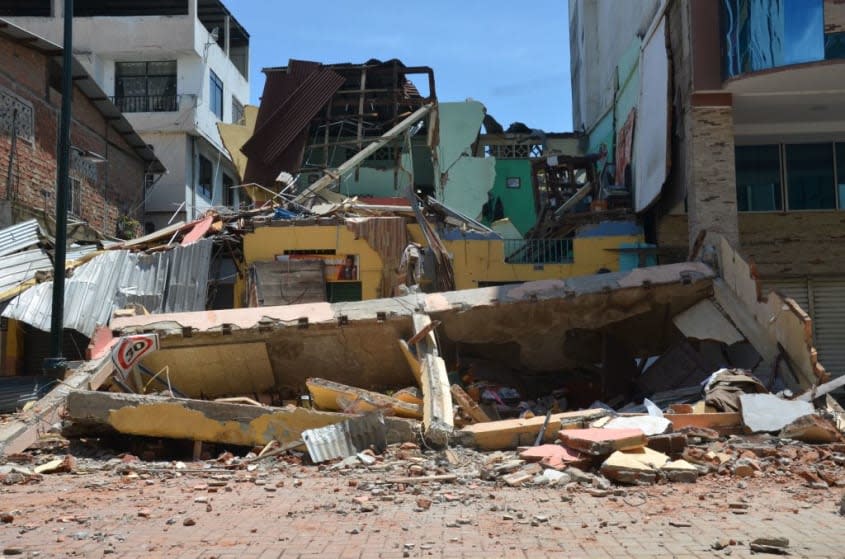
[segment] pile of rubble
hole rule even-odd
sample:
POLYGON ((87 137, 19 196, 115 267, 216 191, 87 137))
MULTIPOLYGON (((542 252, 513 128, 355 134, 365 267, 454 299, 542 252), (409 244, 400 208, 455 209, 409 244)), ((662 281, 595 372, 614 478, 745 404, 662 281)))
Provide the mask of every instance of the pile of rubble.
MULTIPOLYGON (((130 454, 114 455, 102 450, 92 454, 96 459, 74 457, 56 435, 25 452, 8 456, 0 471, 0 482, 7 484, 37 482, 44 474, 105 469, 122 476, 199 474, 213 476, 239 476, 256 483, 268 472, 296 468, 301 475, 352 476, 361 487, 390 488, 393 492, 421 484, 528 487, 533 486, 557 486, 601 496, 613 495, 616 485, 635 486, 669 483, 693 483, 705 476, 772 480, 778 483, 799 482, 814 490, 845 486, 845 439, 837 425, 842 415, 814 409, 810 402, 783 399, 771 394, 740 394, 741 412, 694 411, 699 405, 671 405, 665 414, 651 406, 651 414, 621 414, 602 408, 468 424, 454 432, 445 446, 433 447, 422 436, 419 421, 383 415, 387 405, 381 400, 379 408, 323 427, 302 430, 300 438, 283 443, 273 440, 238 457, 226 450, 214 460, 207 455, 218 447, 197 445, 194 464, 187 466, 182 462, 156 462, 156 452, 147 452, 143 461, 130 454), (768 415, 760 411, 768 405, 768 415)), ((66 432, 77 432, 85 425, 66 422, 66 432)), ((736 371, 721 371, 715 378, 736 375, 736 371)), ((325 413, 297 408, 301 413, 316 414, 325 413)), ((253 409, 262 407, 239 404, 225 404, 253 409)), ((77 405, 70 398, 71 414, 77 405)))

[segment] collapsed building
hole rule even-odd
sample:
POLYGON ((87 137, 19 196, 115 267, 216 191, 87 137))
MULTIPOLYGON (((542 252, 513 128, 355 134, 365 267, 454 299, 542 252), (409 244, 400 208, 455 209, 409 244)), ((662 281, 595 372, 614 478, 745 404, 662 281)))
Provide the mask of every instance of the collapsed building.
MULTIPOLYGON (((287 68, 270 69, 261 108, 247 108, 244 124, 219 126, 245 184, 237 185, 254 201, 251 208, 223 208, 127 242, 98 244, 71 266, 64 326, 75 337, 75 362, 60 385, 25 393, 34 402, 0 427, 0 453, 23 451, 62 414, 78 428, 225 445, 306 447, 316 462, 327 458, 314 441, 387 429, 391 441, 422 438, 433 446, 463 442, 487 450, 553 441, 559 428, 589 426, 608 415, 638 418, 657 409, 670 424, 739 432, 753 422, 739 414, 740 394, 763 392, 816 418, 811 399, 839 430, 842 410, 827 394, 844 383, 829 378, 814 347, 811 320, 794 300, 761 290, 755 270, 725 240, 714 237, 691 252, 687 262, 659 266, 631 214, 629 190, 603 182, 596 164, 603 156, 554 153, 530 131, 480 138, 486 112, 480 102, 438 103, 430 68, 407 68, 398 61, 329 65, 292 61, 287 68), (537 218, 525 234, 504 235, 495 208, 487 220, 497 168, 492 146, 505 153, 513 140, 529 158, 530 202, 537 218), (423 93, 407 76, 425 75, 428 89, 423 93), (334 435, 313 430, 332 427, 334 435)), ((49 329, 50 277, 24 274, 8 285, 2 314, 13 328, 49 329)), ((24 339, 15 351, 33 352, 39 341, 24 339)))

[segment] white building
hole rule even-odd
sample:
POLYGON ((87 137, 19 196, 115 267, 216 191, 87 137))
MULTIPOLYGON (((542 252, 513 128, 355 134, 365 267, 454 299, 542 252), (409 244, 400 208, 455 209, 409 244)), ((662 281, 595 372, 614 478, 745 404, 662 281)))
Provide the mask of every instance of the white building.
MULTIPOLYGON (((169 171, 166 175, 149 177, 145 202, 145 228, 161 228, 178 212, 178 219, 191 219, 213 206, 239 204, 239 191, 228 187, 238 184, 237 173, 219 137, 216 122, 236 122, 242 117, 243 105, 249 101, 249 35, 219 0, 76 0, 74 7, 74 54, 121 110, 141 137, 153 146, 155 153, 169 171)), ((63 41, 63 0, 28 0, 24 2, 0 2, 0 12, 17 25, 59 44, 63 41)))

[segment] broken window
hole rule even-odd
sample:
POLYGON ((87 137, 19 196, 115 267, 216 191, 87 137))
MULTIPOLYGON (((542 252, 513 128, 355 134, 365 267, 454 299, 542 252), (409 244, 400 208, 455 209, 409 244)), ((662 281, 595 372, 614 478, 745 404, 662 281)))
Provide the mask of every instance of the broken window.
POLYGON ((209 109, 215 114, 219 120, 223 120, 223 82, 217 75, 215 72, 210 70, 210 81, 209 85, 210 89, 209 98, 209 109))
POLYGON ((237 124, 243 124, 244 118, 244 106, 233 94, 232 99, 232 123, 237 124))
POLYGON ((833 162, 833 146, 829 143, 822 144, 794 144, 785 146, 785 159, 789 209, 796 210, 825 209, 836 209, 836 199, 833 162))
POLYGON ((212 199, 213 189, 213 166, 210 160, 203 156, 199 156, 199 178, 197 186, 197 193, 204 198, 210 201, 212 199))
POLYGON ((70 192, 68 194, 68 213, 77 217, 81 217, 81 211, 82 185, 80 179, 71 177, 69 181, 70 192))
POLYGON ((224 173, 222 179, 222 197, 223 205, 230 207, 234 206, 234 191, 232 187, 235 185, 234 181, 229 175, 224 173))
POLYGON ((155 62, 115 62, 115 104, 123 112, 165 112, 178 110, 177 81, 177 61, 159 61, 155 62))
POLYGON ((737 189, 737 201, 739 211, 776 211, 782 209, 780 172, 780 149, 778 145, 766 145, 762 146, 737 146, 735 150, 736 179, 737 189))
POLYGON ((747 72, 753 72, 788 65, 822 60, 825 56, 824 31, 825 26, 822 0, 783 0, 779 2, 759 2, 755 0, 722 0, 722 47, 725 78, 731 77, 747 72))

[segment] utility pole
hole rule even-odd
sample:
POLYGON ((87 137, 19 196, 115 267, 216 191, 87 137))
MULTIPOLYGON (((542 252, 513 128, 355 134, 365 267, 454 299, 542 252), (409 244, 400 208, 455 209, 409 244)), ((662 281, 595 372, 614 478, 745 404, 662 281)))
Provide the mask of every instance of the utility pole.
POLYGON ((73 0, 64 0, 64 31, 63 50, 62 103, 57 160, 56 201, 56 224, 51 322, 50 353, 44 364, 45 372, 63 378, 66 360, 62 352, 65 284, 65 268, 67 237, 67 208, 69 184, 70 136, 73 85, 72 76, 73 56, 72 52, 73 46, 73 0))

